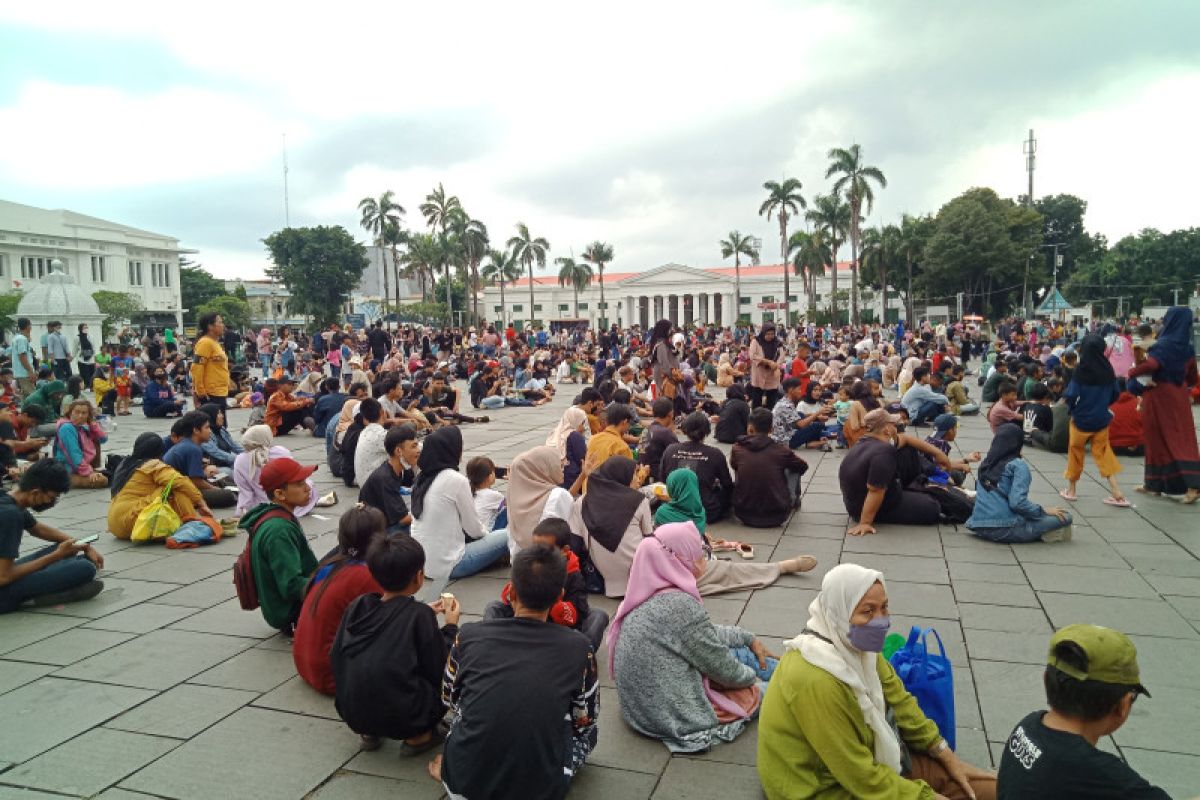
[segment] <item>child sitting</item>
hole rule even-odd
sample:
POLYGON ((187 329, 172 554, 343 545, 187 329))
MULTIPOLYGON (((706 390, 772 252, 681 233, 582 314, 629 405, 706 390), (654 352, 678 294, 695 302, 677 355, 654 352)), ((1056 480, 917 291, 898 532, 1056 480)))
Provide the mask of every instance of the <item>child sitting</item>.
MULTIPOLYGON (((933 422, 934 432, 924 441, 939 448, 945 455, 950 456, 951 450, 951 444, 956 438, 958 426, 958 419, 955 415, 947 413, 935 418, 933 422)), ((970 464, 981 461, 982 455, 978 451, 974 451, 961 460, 951 459, 951 468, 949 475, 955 485, 961 487, 965 480, 966 475, 970 472, 970 464)))
POLYGON ((466 474, 471 486, 476 512, 485 530, 490 531, 499 530, 507 528, 508 520, 505 495, 492 487, 497 479, 494 463, 488 457, 474 457, 466 464, 466 474))
MULTIPOLYGON (((547 518, 538 523, 532 534, 532 545, 547 545, 559 550, 567 560, 567 572, 562 597, 550 608, 549 617, 552 622, 580 631, 586 635, 591 643, 594 651, 598 651, 609 621, 607 613, 600 609, 589 609, 587 593, 578 558, 570 548, 571 529, 567 521, 557 518, 547 518)), ((484 614, 484 620, 513 617, 511 580, 502 589, 501 600, 489 603, 484 614)))
POLYGON ((409 536, 374 536, 366 555, 368 570, 383 589, 382 595, 371 593, 360 596, 348 606, 331 648, 330 657, 336 689, 336 710, 350 728, 361 736, 363 750, 376 750, 384 737, 402 740, 401 755, 416 755, 437 746, 443 738, 437 727, 445 712, 441 694, 443 676, 450 648, 457 636, 461 612, 457 600, 448 595, 428 606, 413 599, 424 584, 425 553, 419 542, 409 536), (435 616, 443 613, 447 623, 438 630, 435 616))

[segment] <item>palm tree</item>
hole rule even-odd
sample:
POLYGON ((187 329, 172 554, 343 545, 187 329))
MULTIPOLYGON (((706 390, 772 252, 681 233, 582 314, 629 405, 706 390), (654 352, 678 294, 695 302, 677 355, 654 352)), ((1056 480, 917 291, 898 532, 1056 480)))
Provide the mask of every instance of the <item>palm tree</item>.
POLYGON ((873 207, 874 195, 870 182, 875 181, 881 189, 887 187, 886 177, 879 168, 863 164, 860 144, 855 143, 848 148, 832 148, 827 155, 831 159, 825 178, 840 175, 833 187, 833 193, 845 193, 850 209, 850 238, 852 250, 851 268, 852 274, 851 302, 852 306, 852 324, 857 326, 859 322, 858 295, 858 252, 860 241, 860 229, 861 213, 864 207, 868 215, 873 207))
POLYGON ((425 233, 414 233, 408 236, 408 249, 402 260, 406 266, 406 271, 410 274, 415 274, 422 285, 422 298, 426 298, 426 288, 428 287, 431 295, 434 282, 434 277, 441 266, 444 254, 442 243, 437 235, 425 233), (426 275, 430 276, 427 283, 426 275))
POLYGON ((837 299, 838 283, 837 258, 838 251, 846 236, 850 222, 849 206, 841 200, 839 195, 832 193, 828 195, 818 195, 813 198, 813 207, 805 213, 806 220, 813 224, 823 239, 828 245, 829 264, 831 271, 831 292, 830 299, 831 321, 838 325, 837 299))
POLYGON ((791 263, 797 275, 803 276, 805 291, 808 298, 808 317, 811 322, 815 318, 816 308, 816 300, 815 283, 817 276, 824 273, 826 263, 830 260, 828 244, 820 231, 812 233, 797 231, 792 234, 789 240, 789 251, 791 263))
POLYGON ((534 319, 533 315, 535 311, 534 298, 534 284, 533 271, 535 262, 540 269, 545 267, 547 254, 550 249, 550 245, 546 239, 542 237, 533 238, 526 224, 522 222, 517 222, 516 229, 519 235, 509 238, 507 245, 512 251, 514 258, 528 268, 530 301, 530 321, 534 319))
POLYGON ((604 293, 604 267, 613 260, 614 252, 612 245, 597 240, 588 245, 581 256, 586 261, 595 265, 599 276, 600 296, 601 320, 607 320, 607 306, 604 293))
POLYGON ((485 283, 492 284, 498 284, 500 288, 501 300, 502 325, 507 326, 507 309, 505 301, 505 284, 521 277, 521 266, 510 250, 502 250, 490 249, 487 255, 490 262, 483 266, 481 274, 485 283))
POLYGON ((371 234, 375 245, 380 251, 383 286, 383 302, 385 315, 389 297, 389 282, 384 248, 387 243, 388 231, 391 227, 399 228, 402 216, 405 212, 404 208, 393 200, 394 194, 393 190, 388 190, 377 199, 370 197, 363 198, 358 205, 361 216, 360 225, 371 234))
POLYGON ((765 214, 769 222, 773 213, 777 213, 780 231, 781 258, 783 263, 784 287, 785 325, 791 326, 790 305, 790 290, 788 260, 789 242, 787 227, 788 220, 803 208, 807 208, 807 204, 800 192, 802 185, 798 179, 788 178, 782 182, 768 181, 763 184, 769 195, 759 208, 760 217, 765 214))
POLYGON ((397 224, 390 224, 385 227, 383 238, 384 244, 390 247, 392 254, 396 307, 400 306, 400 255, 398 249, 400 245, 407 244, 409 233, 397 224))
POLYGON ((913 296, 913 287, 914 265, 923 260, 924 250, 933 224, 929 217, 913 217, 904 213, 901 221, 898 246, 905 262, 907 274, 906 309, 906 324, 911 327, 914 319, 913 296))
POLYGON ((900 255, 901 234, 899 228, 893 224, 882 227, 869 229, 864 233, 861 256, 864 270, 870 269, 878 279, 882 295, 882 324, 887 324, 889 273, 900 255))
POLYGON ((746 255, 753 260, 757 260, 759 255, 753 244, 752 237, 744 236, 735 230, 730 232, 727 239, 719 242, 723 259, 731 256, 735 257, 735 300, 733 312, 733 321, 730 325, 735 326, 740 318, 741 297, 740 292, 740 255, 746 255))
MULTIPOLYGON (((447 197, 441 182, 431 193, 426 195, 425 202, 420 205, 420 210, 431 230, 439 228, 444 236, 455 214, 462 213, 462 205, 456 196, 447 197)), ((446 269, 446 296, 447 314, 451 313, 452 304, 451 287, 448 270, 449 265, 447 260, 446 269)))
POLYGON ((449 225, 450 229, 458 239, 469 275, 469 290, 471 294, 472 318, 478 323, 479 264, 488 250, 489 240, 487 228, 481 221, 471 218, 461 207, 457 212, 453 213, 449 225))
POLYGON ((576 262, 573 257, 561 257, 555 259, 555 263, 561 266, 558 275, 558 282, 561 287, 572 286, 574 293, 574 317, 579 318, 578 292, 584 290, 590 285, 593 275, 591 267, 587 264, 576 262))

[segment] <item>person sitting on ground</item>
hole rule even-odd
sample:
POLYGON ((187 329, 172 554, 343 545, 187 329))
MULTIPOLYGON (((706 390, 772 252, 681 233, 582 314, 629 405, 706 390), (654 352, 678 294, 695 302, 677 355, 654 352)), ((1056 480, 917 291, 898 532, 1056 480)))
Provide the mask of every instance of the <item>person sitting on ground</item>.
POLYGON ((319 562, 305 590, 305 596, 296 625, 292 650, 296 671, 304 681, 322 694, 333 695, 336 687, 331 660, 331 650, 345 611, 357 598, 368 593, 382 594, 384 590, 372 575, 366 564, 368 548, 375 536, 384 534, 384 517, 378 510, 361 504, 342 515, 339 522, 337 547, 319 562))
MULTIPOLYGON (((57 419, 60 414, 61 402, 67 391, 65 382, 58 380, 52 380, 33 391, 25 398, 21 405, 22 410, 27 410, 36 407, 40 407, 44 410, 46 419, 51 420, 57 419)), ((56 427, 56 422, 50 424, 56 427)), ((48 437, 53 433, 47 432, 48 437)))
POLYGON ((972 402, 963 380, 964 374, 964 367, 960 364, 955 364, 950 368, 951 379, 944 389, 947 400, 946 410, 950 413, 957 415, 971 415, 978 414, 980 407, 977 403, 972 402))
POLYGON ((633 453, 625 439, 631 426, 636 420, 636 412, 627 405, 615 404, 606 409, 606 427, 591 437, 587 447, 586 460, 592 463, 593 468, 597 468, 609 458, 614 456, 633 457, 633 453))
POLYGON ((29 511, 48 511, 72 486, 66 467, 56 460, 45 459, 33 463, 20 477, 17 487, 8 492, 0 492, 0 614, 13 612, 27 605, 49 607, 91 599, 102 591, 104 583, 96 578, 97 571, 104 567, 104 559, 91 544, 79 544, 70 536, 37 520, 29 511), (24 532, 52 544, 21 556, 21 545, 24 532))
POLYGON ((1046 441, 1053 429, 1053 413, 1051 407, 1051 393, 1047 384, 1039 383, 1030 388, 1029 401, 1023 404, 1022 413, 1024 418, 1023 429, 1026 444, 1033 444, 1036 437, 1046 441))
POLYGON ((386 429, 380 424, 383 418, 382 407, 378 400, 367 398, 362 401, 359 412, 362 418, 363 427, 358 437, 353 457, 353 474, 356 480, 364 481, 382 464, 388 459, 384 441, 387 433, 386 429))
POLYGON ((178 433, 179 441, 169 447, 163 460, 182 475, 190 479, 202 495, 207 507, 220 509, 234 507, 238 501, 236 494, 209 482, 220 477, 220 469, 213 465, 205 465, 203 451, 201 445, 211 437, 211 422, 207 415, 199 411, 185 413, 172 427, 172 435, 178 433))
POLYGON ((317 561, 295 516, 295 510, 311 503, 313 493, 308 480, 317 467, 302 465, 289 457, 271 459, 259 472, 259 482, 269 501, 254 507, 241 517, 237 527, 250 532, 251 565, 262 615, 267 624, 290 637, 300 613, 307 585, 317 566, 317 561))
MULTIPOLYGON (((594 652, 599 651, 609 619, 607 613, 600 609, 590 608, 579 560, 570 547, 572 531, 567 520, 549 517, 538 523, 533 532, 532 542, 534 546, 547 546, 559 550, 567 561, 567 572, 562 596, 551 609, 549 617, 551 621, 579 631, 588 637, 594 652)), ((484 619, 509 618, 513 617, 512 594, 512 582, 503 586, 499 601, 491 601, 485 609, 484 619)))
POLYGON ((532 534, 538 523, 550 516, 565 520, 569 518, 574 497, 578 495, 592 463, 591 457, 573 486, 568 489, 562 489, 562 465, 556 451, 548 446, 538 446, 519 454, 512 462, 509 473, 506 506, 508 517, 507 530, 510 554, 514 555, 532 544, 532 534))
POLYGON ((919 367, 913 371, 913 384, 901 399, 901 403, 907 411, 912 426, 917 427, 925 425, 935 417, 945 412, 948 401, 946 395, 938 393, 931 386, 931 373, 927 367, 919 367))
POLYGON ((316 399, 312 411, 312 416, 314 421, 313 436, 325 439, 328 425, 337 418, 348 397, 340 391, 341 383, 337 378, 326 378, 321 384, 321 393, 316 399))
MULTIPOLYGON (((60 415, 65 417, 71 404, 77 400, 85 400, 92 404, 91 398, 83 387, 83 382, 80 376, 74 375, 66 380, 66 390, 60 402, 59 411, 60 415)), ((93 403, 93 412, 95 415, 98 411, 93 403)))
POLYGON ((411 425, 405 424, 389 430, 384 439, 384 448, 388 459, 369 474, 361 486, 358 498, 359 502, 380 511, 385 516, 387 534, 409 533, 412 520, 402 489, 411 489, 415 480, 415 467, 419 458, 420 449, 416 439, 416 432, 411 425))
POLYGON ((435 373, 430 379, 423 392, 418 406, 430 423, 435 425, 441 422, 470 423, 485 423, 489 421, 488 416, 472 417, 458 412, 458 393, 452 388, 447 386, 445 376, 441 373, 435 373))
POLYGON ((1031 501, 1028 496, 1032 479, 1028 464, 1020 457, 1024 439, 1022 433, 1013 426, 1003 426, 994 439, 977 477, 977 491, 973 513, 965 524, 975 536, 986 540, 1008 543, 1023 543, 1035 541, 1053 542, 1070 540, 1072 533, 1072 516, 1067 510, 1055 507, 1043 507, 1031 501))
POLYGON ((1127 391, 1125 379, 1119 379, 1120 393, 1116 401, 1109 407, 1112 414, 1112 420, 1109 427, 1109 442, 1115 454, 1127 456, 1142 457, 1145 452, 1145 438, 1139 399, 1127 391))
POLYGON ((53 447, 53 456, 69 469, 72 488, 94 489, 108 487, 108 477, 98 470, 101 463, 101 447, 107 440, 107 436, 94 417, 94 408, 88 400, 76 400, 69 408, 67 416, 59 421, 53 447))
POLYGON ((442 755, 430 764, 429 771, 451 795, 494 800, 560 800, 597 742, 599 703, 598 673, 591 644, 583 633, 546 621, 551 610, 562 595, 567 574, 566 559, 553 547, 533 546, 516 554, 511 571, 513 619, 486 620, 462 626, 446 663, 443 696, 450 707, 452 724, 442 755))
POLYGON ((848 450, 839 467, 839 483, 847 513, 858 522, 847 531, 851 535, 874 534, 877 522, 916 525, 933 525, 939 521, 941 512, 939 501, 928 493, 906 488, 901 477, 899 448, 909 447, 928 456, 940 467, 948 472, 952 468, 949 458, 938 448, 912 436, 898 434, 899 417, 880 407, 864 416, 864 433, 858 442, 848 450))
POLYGON ((702 752, 721 742, 732 742, 757 715, 761 699, 760 675, 769 680, 768 649, 753 633, 737 627, 713 625, 706 611, 696 581, 712 563, 707 560, 699 532, 691 522, 663 525, 637 546, 626 595, 618 610, 609 635, 610 671, 614 677, 623 718, 639 733, 662 741, 672 753, 702 752))
POLYGON ((209 462, 221 468, 223 473, 228 474, 235 462, 237 456, 243 452, 243 448, 234 439, 226 426, 226 411, 216 404, 210 403, 200 406, 197 410, 209 417, 211 435, 207 441, 201 444, 201 448, 209 462))
POLYGON ((1004 424, 1012 424, 1023 429, 1024 421, 1022 410, 1023 405, 1018 399, 1016 386, 1013 382, 1005 380, 997 388, 998 399, 988 411, 987 417, 992 433, 995 434, 1004 424))
POLYGON ((823 579, 820 593, 809 607, 809 620, 801 633, 785 644, 785 652, 766 691, 758 731, 757 770, 767 800, 830 798, 992 800, 996 797, 995 775, 966 763, 953 752, 934 722, 928 719, 881 652, 890 624, 887 592, 882 573, 849 563, 833 567, 823 579))
MULTIPOLYGON (((832 450, 831 446, 824 440, 826 424, 833 413, 832 407, 827 405, 805 414, 797 407, 805 397, 800 379, 789 377, 782 382, 783 397, 776 402, 772 410, 773 416, 772 436, 776 442, 786 445, 793 450, 802 446, 812 449, 832 450)), ((810 391, 819 385, 810 383, 810 391)))
POLYGON ((547 446, 555 448, 563 462, 563 488, 568 488, 573 484, 580 474, 587 451, 587 441, 584 434, 588 424, 586 412, 577 406, 571 406, 564 412, 562 417, 545 442, 547 446))
POLYGON ((715 439, 719 442, 727 444, 733 444, 741 437, 746 435, 750 412, 750 407, 745 398, 745 392, 741 385, 733 385, 726 390, 726 399, 721 406, 716 427, 715 439))
POLYGON ((652 405, 653 420, 644 430, 638 449, 638 464, 649 467, 651 480, 658 481, 665 479, 665 474, 661 470, 662 457, 667 448, 678 443, 678 439, 674 431, 675 425, 674 401, 668 398, 658 398, 652 405))
POLYGON ((766 409, 760 408, 751 413, 749 431, 732 449, 730 463, 736 477, 732 500, 734 513, 743 524, 752 527, 773 528, 781 526, 800 504, 800 477, 808 470, 808 464, 789 447, 774 440, 770 435, 774 425, 773 414, 766 409))
POLYGON ((147 418, 161 418, 178 416, 184 413, 185 401, 176 397, 169 384, 165 369, 160 366, 155 366, 151 378, 144 391, 143 400, 143 412, 147 418))
POLYGON ((947 413, 938 416, 933 421, 934 432, 925 439, 926 443, 938 448, 950 459, 951 465, 949 475, 955 486, 962 486, 971 469, 970 464, 978 462, 983 458, 977 450, 968 454, 962 459, 951 458, 951 446, 957 437, 958 425, 958 417, 953 414, 947 413))
POLYGON ((14 419, 13 411, 8 408, 0 406, 0 478, 15 476, 18 465, 17 455, 34 462, 40 458, 40 451, 49 441, 45 439, 35 438, 23 438, 17 428, 27 431, 37 424, 36 414, 43 413, 41 408, 17 412, 14 419))
POLYGON ((459 634, 460 605, 454 597, 444 597, 428 605, 414 599, 424 584, 424 550, 409 536, 390 537, 380 531, 374 535, 366 552, 367 570, 382 590, 363 593, 350 603, 335 634, 329 653, 336 696, 335 706, 342 719, 361 737, 363 750, 378 750, 383 738, 400 739, 400 755, 410 757, 430 750, 443 740, 438 726, 446 712, 441 691, 451 644, 459 634), (443 614, 447 623, 438 629, 436 614, 443 614))
POLYGON ((734 482, 724 452, 703 442, 711 430, 711 424, 707 415, 700 411, 696 411, 684 418, 680 426, 687 440, 669 446, 663 454, 661 465, 662 475, 669 475, 678 469, 690 470, 697 476, 700 495, 707 521, 713 523, 723 519, 730 511, 734 488, 734 482))
MULTIPOLYGON (((232 476, 237 489, 237 512, 239 516, 259 505, 271 502, 268 494, 262 489, 259 478, 262 468, 272 459, 293 457, 289 449, 276 444, 266 424, 248 427, 241 439, 243 450, 235 459, 232 476)), ((307 515, 320 502, 325 505, 333 505, 336 501, 336 492, 318 501, 315 488, 309 479, 310 501, 294 509, 294 516, 301 517, 307 515)))
POLYGON ((996 403, 1000 397, 999 389, 1001 384, 1009 379, 1007 362, 1002 359, 997 359, 991 372, 987 377, 982 387, 981 398, 983 403, 996 403))
POLYGON ((116 538, 126 540, 130 538, 138 516, 150 504, 161 499, 168 486, 167 502, 180 518, 213 517, 212 511, 205 505, 202 495, 192 482, 161 460, 164 454, 164 444, 161 436, 152 432, 143 432, 135 441, 131 454, 122 459, 114 472, 110 490, 112 500, 107 515, 108 529, 116 538))
POLYGON ((572 530, 582 539, 589 558, 604 580, 604 594, 609 597, 619 598, 624 596, 635 552, 641 540, 652 533, 654 526, 649 497, 639 490, 648 475, 648 470, 639 467, 629 458, 614 455, 591 474, 587 491, 573 503, 570 520, 572 530))
POLYGON ((302 427, 310 431, 315 428, 315 422, 312 416, 312 408, 316 402, 310 397, 298 397, 294 395, 295 379, 286 374, 278 379, 278 389, 269 398, 266 408, 265 423, 270 427, 275 436, 285 435, 295 427, 302 427))
POLYGON ((471 459, 467 462, 465 472, 470 483, 475 505, 476 511, 484 528, 491 531, 505 529, 509 526, 505 494, 493 488, 497 479, 496 466, 490 458, 479 456, 471 459))
POLYGON ((1057 800, 1061 798, 1086 798, 1090 800, 1169 800, 1169 795, 1140 776, 1122 758, 1097 747, 1100 738, 1109 737, 1127 722, 1137 695, 1151 696, 1141 681, 1136 649, 1130 638, 1113 629, 1087 624, 1072 624, 1061 629, 1051 637, 1043 681, 1049 711, 1035 711, 1022 719, 1007 739, 1000 762, 997 797, 1001 800, 1057 800))

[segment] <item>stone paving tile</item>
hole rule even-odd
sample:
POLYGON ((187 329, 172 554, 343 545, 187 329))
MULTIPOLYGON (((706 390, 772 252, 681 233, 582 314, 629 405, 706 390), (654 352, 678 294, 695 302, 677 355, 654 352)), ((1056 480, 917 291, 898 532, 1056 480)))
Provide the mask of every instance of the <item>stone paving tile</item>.
POLYGON ((958 603, 959 609, 964 627, 1033 635, 1038 636, 1043 634, 1048 637, 1053 631, 1044 612, 1040 609, 1018 608, 972 603, 958 603))
POLYGON ((178 740, 102 728, 97 728, 87 732, 5 773, 3 779, 5 783, 76 795, 92 796, 113 784, 178 746, 178 740))
POLYGON ((959 613, 951 588, 944 585, 895 581, 887 581, 890 608, 913 615, 918 613, 942 619, 958 619, 959 613))
POLYGON ((0 614, 0 654, 19 649, 82 624, 84 619, 25 613, 0 614))
POLYGON ((1040 592, 1057 592, 1074 594, 1151 599, 1157 599, 1159 595, 1152 586, 1131 569, 1111 569, 1028 563, 1022 568, 1034 589, 1040 592))
POLYGON ((165 626, 196 613, 195 609, 181 606, 160 604, 163 596, 159 596, 152 603, 142 603, 100 618, 83 626, 84 629, 97 629, 142 634, 165 626))
POLYGON ((231 580, 219 582, 204 580, 166 593, 155 598, 154 603, 192 608, 209 608, 235 596, 236 592, 231 580))
POLYGON ((104 651, 132 638, 134 635, 102 630, 91 630, 84 628, 74 628, 6 654, 6 658, 14 660, 61 666, 69 665, 100 652, 104 651))
POLYGON ((677 757, 671 759, 652 796, 656 800, 759 800, 762 796, 755 767, 705 761, 677 757))
POLYGON ((1057 627, 1084 620, 1123 631, 1128 634, 1139 634, 1179 638, 1200 639, 1200 634, 1165 601, 1091 596, 1043 592, 1039 594, 1048 615, 1057 627))
POLYGON ((0 741, 0 761, 21 763, 100 724, 106 720, 151 697, 154 693, 148 689, 111 686, 99 691, 95 686, 85 682, 59 679, 52 677, 45 677, 0 696, 0 741))
POLYGON ((105 589, 93 599, 83 602, 51 607, 32 609, 30 614, 57 615, 96 619, 155 598, 179 587, 179 583, 154 582, 139 580, 129 580, 122 577, 104 577, 105 589))
POLYGON ((1196 796, 1200 785, 1200 756, 1189 755, 1123 746, 1121 750, 1129 765, 1145 777, 1153 776, 1152 782, 1168 793, 1171 797, 1183 799, 1196 796))
POLYGON ((1114 733, 1113 737, 1117 744, 1123 747, 1127 746, 1200 756, 1200 690, 1174 687, 1168 687, 1156 690, 1150 689, 1153 696, 1146 704, 1136 703, 1125 725, 1114 733))
POLYGON ((269 626, 259 613, 247 614, 240 606, 237 598, 232 598, 216 606, 193 614, 169 626, 169 630, 182 630, 236 636, 262 640, 274 636, 278 631, 269 626))
POLYGON ((254 692, 188 684, 181 684, 107 722, 105 727, 157 736, 184 739, 190 738, 258 697, 254 692))
POLYGON ((972 668, 988 741, 1005 741, 1018 721, 1033 710, 1045 708, 1045 699, 1042 686, 1043 665, 1029 665, 973 660, 972 668))
POLYGON ((842 563, 853 563, 883 572, 887 582, 893 580, 914 582, 947 584, 950 582, 945 562, 939 558, 885 555, 862 553, 848 553, 843 551, 842 563))
POLYGON ((614 688, 602 687, 600 695, 601 713, 597 746, 589 758, 588 765, 605 766, 623 770, 648 773, 657 777, 665 767, 670 758, 670 753, 660 742, 643 736, 629 727, 621 717, 618 696, 614 688))
POLYGON ((189 683, 244 690, 255 692, 268 692, 296 675, 291 647, 282 650, 262 648, 248 649, 190 679, 189 683))
POLYGON ((954 580, 953 587, 955 598, 960 602, 1016 606, 1035 608, 1040 607, 1036 594, 1030 587, 1011 583, 995 583, 966 580, 954 580))
POLYGON ((56 676, 155 689, 166 689, 250 647, 254 641, 249 639, 164 629, 149 633, 59 671, 56 676))
MULTIPOLYGON (((334 707, 334 698, 316 692, 297 675, 255 700, 252 705, 257 708, 266 708, 314 717, 321 717, 336 721, 341 724, 341 719, 334 707)), ((350 728, 345 728, 348 734, 350 728)))
POLYGON ((445 793, 439 784, 428 778, 421 784, 381 777, 349 773, 344 773, 336 776, 310 796, 310 800, 374 800, 378 798, 395 797, 417 800, 432 800, 443 797, 445 793))
POLYGON ((170 551, 172 555, 121 572, 120 577, 126 579, 149 581, 167 581, 179 583, 190 583, 207 578, 222 572, 229 572, 236 559, 235 555, 210 554, 188 550, 170 551))
POLYGON ((0 660, 0 694, 3 694, 33 681, 53 671, 56 667, 52 665, 38 664, 4 660, 0 660))

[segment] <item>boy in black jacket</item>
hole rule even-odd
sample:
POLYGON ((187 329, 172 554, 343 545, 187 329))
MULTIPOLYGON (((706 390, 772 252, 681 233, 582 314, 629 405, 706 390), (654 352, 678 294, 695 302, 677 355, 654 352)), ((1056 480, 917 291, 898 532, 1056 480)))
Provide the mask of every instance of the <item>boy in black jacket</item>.
POLYGON ((335 706, 342 719, 361 737, 363 750, 378 749, 382 737, 401 739, 401 756, 417 755, 439 745, 443 737, 437 726, 446 712, 441 697, 443 673, 451 645, 456 639, 461 611, 457 601, 451 596, 426 605, 413 599, 424 583, 425 554, 420 544, 409 536, 375 536, 366 555, 368 569, 385 593, 362 595, 347 608, 329 654, 337 688, 335 706), (439 630, 435 618, 438 613, 444 614, 447 623, 439 630))
MULTIPOLYGON (((559 550, 567 560, 567 572, 562 596, 550 609, 549 617, 552 622, 577 630, 585 634, 591 642, 594 651, 598 651, 609 621, 607 613, 600 609, 590 609, 585 585, 578 558, 570 549, 571 529, 566 521, 558 518, 547 518, 538 523, 532 534, 533 545, 547 545, 559 550)), ((502 588, 501 601, 491 601, 484 611, 484 620, 513 617, 512 598, 512 585, 511 581, 502 588)))

